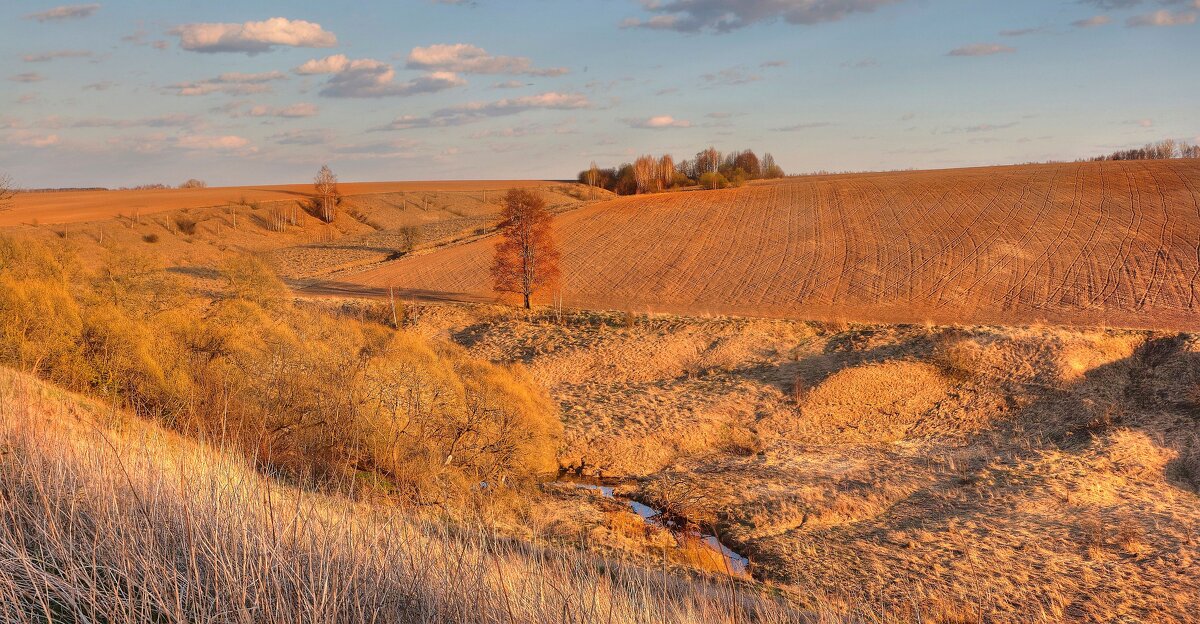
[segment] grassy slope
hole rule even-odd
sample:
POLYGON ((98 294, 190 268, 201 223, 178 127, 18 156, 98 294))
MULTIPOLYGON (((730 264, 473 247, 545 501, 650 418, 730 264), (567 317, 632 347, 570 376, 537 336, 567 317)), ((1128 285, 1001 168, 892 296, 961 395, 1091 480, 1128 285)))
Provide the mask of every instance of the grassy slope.
POLYGON ((0 591, 0 620, 7 622, 84 621, 131 622, 261 621, 296 622, 686 622, 791 621, 800 614, 730 584, 713 584, 599 559, 577 551, 548 549, 534 543, 509 540, 483 527, 473 528, 432 521, 397 509, 305 491, 257 474, 233 455, 181 437, 90 400, 66 393, 23 375, 0 369, 0 591))

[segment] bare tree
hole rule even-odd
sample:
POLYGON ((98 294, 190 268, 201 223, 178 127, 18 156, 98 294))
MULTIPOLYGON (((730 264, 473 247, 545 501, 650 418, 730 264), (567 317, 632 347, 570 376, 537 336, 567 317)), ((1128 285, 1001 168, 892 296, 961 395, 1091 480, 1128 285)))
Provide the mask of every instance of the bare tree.
POLYGON ((659 184, 661 189, 666 189, 674 182, 675 176, 675 165, 672 157, 668 154, 661 157, 658 163, 658 168, 659 184))
POLYGON ((696 154, 695 161, 695 174, 697 177, 707 173, 715 173, 719 171, 721 160, 721 153, 712 147, 709 148, 696 154))
POLYGON ((591 189, 591 196, 594 200, 596 196, 595 187, 599 186, 600 176, 600 171, 595 161, 592 161, 586 175, 586 179, 588 184, 591 189))
POLYGON ((546 208, 544 199, 533 192, 522 189, 512 189, 505 195, 500 228, 501 237, 495 248, 494 262, 491 271, 495 291, 518 293, 522 294, 524 307, 530 310, 532 294, 544 289, 552 289, 560 277, 559 262, 560 254, 551 229, 552 216, 546 208))
POLYGON ((637 192, 642 193, 654 190, 659 177, 658 172, 658 162, 653 156, 647 155, 643 155, 636 160, 634 164, 634 176, 637 187, 637 192))
POLYGON ((5 174, 0 174, 0 211, 7 210, 12 207, 12 201, 16 192, 10 177, 5 174))
POLYGON ((207 183, 202 180, 192 178, 180 184, 178 188, 183 189, 201 189, 207 187, 207 183))
POLYGON ((320 218, 327 223, 332 222, 334 218, 334 208, 337 192, 337 177, 327 164, 322 166, 314 180, 314 186, 320 205, 320 218))

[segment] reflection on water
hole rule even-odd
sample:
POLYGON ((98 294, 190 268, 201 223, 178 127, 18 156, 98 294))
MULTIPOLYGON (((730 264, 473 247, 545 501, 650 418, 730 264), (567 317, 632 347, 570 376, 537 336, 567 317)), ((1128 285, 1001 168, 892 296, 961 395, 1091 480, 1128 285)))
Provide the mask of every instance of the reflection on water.
MULTIPOLYGON (((598 492, 604 497, 623 501, 639 516, 648 523, 668 528, 677 532, 683 532, 685 528, 679 526, 672 520, 664 518, 660 512, 652 507, 631 499, 615 495, 615 487, 607 485, 576 481, 559 481, 555 483, 598 492)), ((713 534, 701 532, 700 537, 705 546, 722 556, 730 573, 737 576, 748 576, 749 560, 724 544, 713 534)))

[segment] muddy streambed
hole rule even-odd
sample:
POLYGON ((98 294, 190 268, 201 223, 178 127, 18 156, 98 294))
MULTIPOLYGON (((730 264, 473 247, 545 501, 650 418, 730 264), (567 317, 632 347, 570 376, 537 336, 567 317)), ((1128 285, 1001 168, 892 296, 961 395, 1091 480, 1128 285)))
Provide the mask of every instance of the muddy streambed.
POLYGON ((681 539, 689 539, 698 540, 699 545, 711 551, 722 559, 728 573, 733 576, 750 578, 748 558, 733 550, 719 540, 716 535, 699 529, 694 525, 678 522, 668 517, 659 510, 628 497, 617 494, 615 485, 595 481, 571 479, 564 477, 553 483, 557 485, 596 492, 602 496, 623 502, 647 524, 668 529, 681 539))

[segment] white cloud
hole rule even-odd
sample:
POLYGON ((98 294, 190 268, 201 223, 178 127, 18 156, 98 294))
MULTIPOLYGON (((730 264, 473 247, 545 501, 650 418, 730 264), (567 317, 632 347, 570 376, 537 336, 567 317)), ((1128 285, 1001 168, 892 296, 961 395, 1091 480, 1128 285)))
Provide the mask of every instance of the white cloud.
POLYGON ((425 47, 414 47, 408 55, 406 63, 406 68, 433 71, 442 71, 469 74, 524 74, 542 76, 558 76, 568 73, 567 68, 534 68, 531 60, 525 57, 503 56, 495 56, 488 53, 482 48, 473 45, 460 43, 458 44, 438 44, 425 47))
POLYGON ((490 102, 476 102, 440 109, 427 116, 404 115, 384 126, 373 128, 371 130, 404 130, 416 128, 455 126, 463 125, 494 117, 513 115, 536 109, 557 110, 588 109, 592 105, 584 94, 574 93, 547 92, 542 94, 512 98, 507 98, 490 102))
POLYGON ((252 55, 272 50, 276 46, 320 48, 331 47, 337 43, 336 35, 325 30, 318 24, 302 20, 290 20, 279 16, 262 21, 241 23, 199 23, 185 24, 170 30, 169 34, 177 35, 180 40, 180 47, 186 50, 208 53, 227 52, 243 53, 252 55))
POLYGON ((263 105, 259 105, 251 106, 243 112, 233 116, 266 117, 298 118, 315 116, 319 113, 319 109, 315 104, 301 102, 282 107, 278 107, 263 105))
POLYGON ((324 129, 309 130, 293 130, 269 136, 268 139, 278 144, 285 145, 320 145, 328 143, 332 141, 334 136, 330 130, 324 129))
POLYGON ((839 20, 855 13, 867 13, 902 0, 640 0, 645 11, 655 14, 647 19, 628 18, 619 23, 624 29, 633 27, 684 32, 727 32, 761 22, 783 21, 790 24, 812 24, 839 20))
POLYGON ((38 62, 47 62, 58 59, 69 58, 80 58, 93 56, 90 51, 80 50, 59 50, 49 52, 23 55, 22 60, 27 63, 38 62))
POLYGON ((686 120, 678 120, 670 115, 659 115, 644 119, 628 119, 624 121, 633 128, 650 129, 687 128, 692 126, 691 122, 686 120))
POLYGON ((254 73, 227 72, 211 79, 178 83, 170 85, 166 88, 174 91, 174 95, 185 96, 197 96, 218 93, 229 95, 245 95, 270 92, 272 87, 265 83, 287 79, 286 74, 278 71, 254 73))
POLYGON ((453 72, 437 71, 402 82, 395 82, 396 71, 390 64, 373 59, 350 59, 340 54, 306 62, 293 70, 299 74, 306 75, 331 74, 320 93, 323 97, 366 98, 413 95, 436 92, 465 85, 467 81, 453 72))
POLYGON ((80 4, 78 5, 62 5, 45 11, 29 14, 24 17, 27 19, 32 19, 41 22, 54 21, 89 17, 97 11, 102 6, 99 4, 80 4))
POLYGON ((987 43, 979 43, 962 46, 949 51, 948 56, 971 57, 987 56, 1015 52, 1015 48, 1001 44, 987 43))
POLYGON ((43 134, 22 130, 9 134, 5 139, 8 143, 26 147, 44 148, 58 144, 61 140, 57 134, 43 134))
POLYGON ((224 151, 239 150, 248 146, 250 142, 246 138, 234 135, 213 136, 199 135, 185 135, 177 138, 175 142, 178 147, 191 150, 211 150, 224 151))
POLYGON ((351 62, 345 54, 339 54, 317 59, 312 59, 295 68, 293 72, 303 75, 310 75, 335 73, 345 70, 351 62))
POLYGON ((1197 13, 1193 11, 1186 11, 1172 12, 1164 9, 1155 11, 1151 13, 1131 17, 1127 19, 1126 25, 1130 27, 1138 27, 1147 26, 1160 27, 1186 25, 1194 24, 1197 20, 1197 13))

